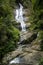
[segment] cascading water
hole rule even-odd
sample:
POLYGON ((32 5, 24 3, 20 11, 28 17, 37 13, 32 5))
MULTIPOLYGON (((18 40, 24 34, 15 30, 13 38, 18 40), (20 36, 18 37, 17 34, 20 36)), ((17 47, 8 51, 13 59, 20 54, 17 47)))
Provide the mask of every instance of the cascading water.
MULTIPOLYGON (((19 2, 20 7, 17 9, 16 10, 16 17, 15 15, 16 22, 20 23, 21 25, 22 30, 23 32, 26 31, 26 25, 24 21, 23 12, 23 7, 19 2)), ((17 63, 23 63, 24 61, 25 60, 19 57, 16 58, 10 61, 10 64, 17 63)), ((22 50, 21 46, 20 49, 22 50)), ((22 37, 22 39, 23 39, 23 38, 22 37)))
POLYGON ((24 21, 23 12, 23 7, 19 2, 20 8, 16 9, 16 14, 15 18, 17 22, 21 23, 21 25, 22 31, 26 31, 26 25, 24 21))

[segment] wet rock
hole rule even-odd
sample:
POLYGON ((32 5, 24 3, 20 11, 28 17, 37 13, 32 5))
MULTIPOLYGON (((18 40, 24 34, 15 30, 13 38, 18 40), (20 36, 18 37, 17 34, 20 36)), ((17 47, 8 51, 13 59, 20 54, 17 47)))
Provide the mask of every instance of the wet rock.
POLYGON ((24 56, 24 58, 27 64, 28 63, 33 63, 33 65, 36 65, 39 61, 41 56, 40 56, 39 52, 33 52, 31 53, 30 53, 24 56))
MULTIPOLYGON (((41 52, 35 49, 32 48, 35 46, 32 46, 28 44, 29 45, 21 45, 18 47, 19 48, 15 50, 17 51, 13 51, 10 55, 9 53, 3 60, 6 62, 9 61, 9 62, 14 59, 16 58, 20 58, 21 65, 24 61, 25 64, 35 65, 38 65, 39 59, 40 61, 41 55, 43 53, 39 53, 41 52)), ((10 65, 17 65, 15 64, 11 63, 13 64, 10 65)))
POLYGON ((9 63, 7 62, 14 58, 18 56, 23 53, 20 48, 20 51, 18 48, 17 50, 9 53, 5 55, 3 59, 3 63, 9 63))
POLYGON ((33 65, 31 62, 30 64, 24 63, 18 63, 20 64, 17 63, 15 64, 10 64, 13 65, 33 65))
POLYGON ((27 39, 30 38, 33 34, 33 32, 29 33, 31 32, 27 31, 25 32, 21 32, 20 35, 21 39, 20 37, 20 44, 25 44, 30 41, 27 39))
POLYGON ((40 45, 33 45, 31 48, 35 50, 40 51, 40 45))
POLYGON ((31 44, 31 42, 37 38, 37 33, 29 33, 29 34, 28 33, 26 34, 21 38, 22 39, 23 39, 22 42, 20 44, 31 44), (23 37, 25 37, 23 38, 23 37), (26 39, 25 39, 26 38, 26 39))
MULTIPOLYGON (((37 35, 36 33, 28 33, 28 32, 23 33, 21 35, 23 39, 26 39, 22 41, 22 43, 21 43, 22 45, 19 45, 19 47, 15 51, 10 52, 9 54, 8 54, 3 58, 3 61, 4 63, 10 62, 12 60, 16 58, 20 58, 20 61, 22 63, 23 62, 27 64, 30 64, 30 65, 37 65, 41 57, 41 53, 39 52, 39 46, 35 45, 34 44, 31 46, 31 44, 30 43, 32 43, 32 41, 36 39, 37 35), (22 36, 23 34, 24 36, 22 36), (35 35, 35 36, 34 35, 35 35), (24 38, 23 37, 24 37, 24 38), (26 38, 25 38, 26 37, 26 38), (22 59, 22 60, 21 60, 22 59)), ((15 64, 12 64, 12 65, 15 65, 15 64)))

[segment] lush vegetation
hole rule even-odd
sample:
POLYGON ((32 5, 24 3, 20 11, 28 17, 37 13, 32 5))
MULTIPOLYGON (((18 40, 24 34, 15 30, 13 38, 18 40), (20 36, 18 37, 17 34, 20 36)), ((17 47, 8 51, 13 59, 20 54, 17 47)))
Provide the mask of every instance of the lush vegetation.
POLYGON ((43 58, 41 58, 39 64, 39 65, 43 65, 43 58))
MULTIPOLYGON (((40 43, 41 51, 43 51, 43 0, 31 0, 32 2, 32 8, 33 10, 31 18, 31 23, 30 30, 38 32, 37 33, 37 38, 40 42, 39 45, 40 43)), ((39 65, 43 65, 43 58, 41 58, 39 64, 39 65)))
POLYGON ((5 54, 13 50, 17 47, 17 43, 19 39, 19 33, 18 29, 15 28, 13 24, 14 23, 16 22, 14 21, 15 22, 12 21, 14 17, 13 18, 13 14, 12 11, 13 13, 12 9, 13 10, 10 4, 10 0, 0 0, 0 62, 1 60, 5 54))
MULTIPOLYGON (((25 7, 23 8, 30 8, 30 6, 32 7, 31 11, 32 9, 30 19, 31 27, 30 25, 29 29, 34 32, 34 30, 37 34, 37 39, 41 41, 40 42, 41 51, 43 51, 43 0, 0 0, 0 62, 1 60, 5 54, 13 50, 17 47, 17 43, 19 39, 19 33, 18 29, 13 25, 15 25, 15 21, 13 21, 14 19, 13 12, 13 8, 15 8, 17 4, 17 7, 19 2, 25 7), (32 5, 33 6, 31 6, 31 5, 32 5)), ((40 64, 38 65, 43 65, 43 58, 41 61, 40 59, 40 64)))
POLYGON ((41 46, 41 50, 43 50, 43 0, 31 0, 32 2, 32 10, 33 8, 32 12, 33 10, 31 17, 31 23, 30 30, 38 32, 37 33, 38 40, 40 40, 41 44, 40 43, 41 46))
POLYGON ((40 40, 41 45, 40 43, 41 46, 41 50, 43 50, 43 0, 22 0, 22 1, 24 5, 24 7, 29 8, 30 7, 31 9, 30 21, 28 21, 32 24, 31 25, 29 29, 32 31, 37 33, 37 39, 40 40), (31 3, 30 4, 30 2, 31 2, 31 3), (30 6, 29 6, 29 5, 30 5, 30 6))

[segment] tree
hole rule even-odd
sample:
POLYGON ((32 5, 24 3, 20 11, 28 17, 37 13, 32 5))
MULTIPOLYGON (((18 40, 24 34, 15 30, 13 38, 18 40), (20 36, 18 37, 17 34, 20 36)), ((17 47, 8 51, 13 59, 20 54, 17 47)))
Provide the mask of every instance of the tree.
POLYGON ((32 19, 30 29, 31 30, 35 31, 39 34, 37 34, 39 39, 42 40, 43 38, 43 6, 42 8, 43 4, 43 0, 31 0, 32 2, 32 7, 33 11, 32 9, 33 12, 31 16, 32 19))
MULTIPOLYGON (((7 53, 13 50, 17 47, 17 43, 19 39, 19 33, 18 29, 15 28, 13 24, 13 20, 12 22, 13 18, 12 10, 13 10, 11 6, 10 5, 10 0, 0 0, 0 61, 2 61, 3 56, 7 53)), ((15 24, 15 21, 14 22, 15 24)))

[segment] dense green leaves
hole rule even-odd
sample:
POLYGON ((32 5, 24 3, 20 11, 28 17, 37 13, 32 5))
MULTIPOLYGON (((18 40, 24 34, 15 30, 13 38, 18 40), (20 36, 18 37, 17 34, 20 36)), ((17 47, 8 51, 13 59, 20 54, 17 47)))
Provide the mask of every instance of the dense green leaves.
POLYGON ((31 23, 30 30, 38 32, 37 33, 38 40, 41 40, 42 42, 40 42, 41 48, 41 50, 43 50, 43 6, 42 8, 43 4, 43 0, 31 0, 32 2, 33 8, 32 6, 33 12, 31 18, 32 22, 31 23))
POLYGON ((42 57, 39 63, 39 65, 43 65, 43 59, 42 57))
MULTIPOLYGON (((13 13, 12 9, 13 10, 11 6, 10 5, 10 0, 0 0, 0 62, 1 60, 5 54, 13 50, 17 47, 17 43, 19 39, 19 31, 14 27, 13 23, 12 19, 13 21, 13 16, 12 11, 13 13)), ((14 22, 15 24, 15 21, 14 22)))
MULTIPOLYGON (((33 8, 32 6, 33 11, 32 16, 31 15, 32 20, 30 28, 30 30, 38 32, 37 33, 37 39, 40 43, 39 42, 40 46, 42 52, 43 50, 43 0, 31 0, 32 2, 33 8)), ((42 57, 39 63, 39 65, 43 65, 43 59, 42 57)))

